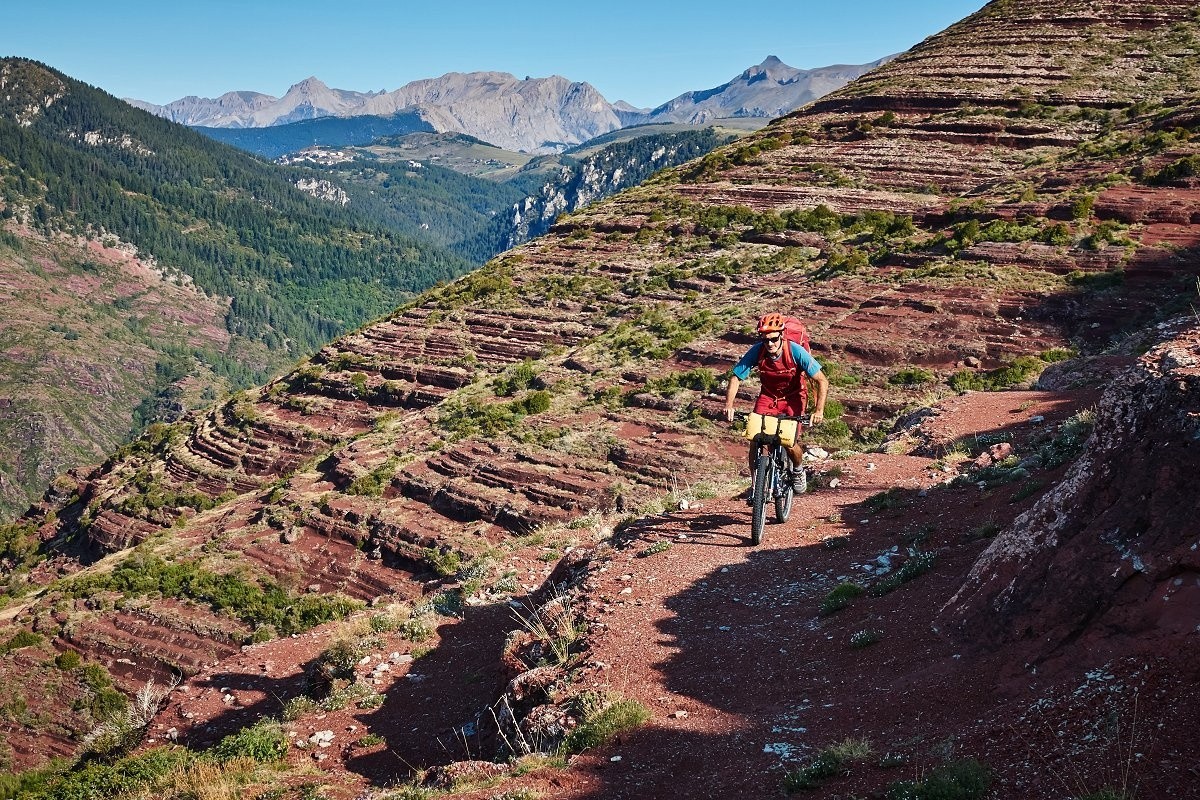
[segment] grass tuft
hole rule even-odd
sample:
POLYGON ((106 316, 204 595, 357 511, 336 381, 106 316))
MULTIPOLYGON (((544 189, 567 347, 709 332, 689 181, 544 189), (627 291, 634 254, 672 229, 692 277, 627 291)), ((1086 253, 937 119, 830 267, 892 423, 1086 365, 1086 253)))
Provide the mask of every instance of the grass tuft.
POLYGON ((598 712, 588 716, 573 730, 568 734, 562 746, 566 753, 578 753, 584 750, 605 744, 624 732, 640 726, 650 718, 650 712, 640 703, 634 700, 623 699, 612 703, 598 712))

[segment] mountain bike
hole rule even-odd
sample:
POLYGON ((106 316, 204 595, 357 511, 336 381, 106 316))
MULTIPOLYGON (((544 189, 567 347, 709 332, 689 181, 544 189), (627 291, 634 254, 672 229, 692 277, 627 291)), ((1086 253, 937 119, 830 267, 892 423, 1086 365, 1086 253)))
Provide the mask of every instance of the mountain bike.
POLYGON ((794 492, 792 483, 793 467, 786 448, 796 441, 804 427, 812 425, 809 416, 774 416, 736 411, 735 418, 745 419, 747 424, 745 435, 750 441, 749 458, 753 465, 751 533, 752 545, 761 543, 766 520, 768 504, 773 502, 776 523, 785 523, 790 515, 794 492))

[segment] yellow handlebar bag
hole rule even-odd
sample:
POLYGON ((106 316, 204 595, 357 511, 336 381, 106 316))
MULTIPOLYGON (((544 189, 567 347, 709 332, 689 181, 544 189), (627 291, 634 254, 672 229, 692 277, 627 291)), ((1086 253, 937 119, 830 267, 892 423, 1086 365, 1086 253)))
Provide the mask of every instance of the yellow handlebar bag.
POLYGON ((773 416, 760 414, 752 412, 748 415, 745 433, 745 438, 752 439, 760 433, 770 436, 778 436, 781 444, 790 448, 795 444, 798 428, 798 421, 793 419, 783 419, 773 416))

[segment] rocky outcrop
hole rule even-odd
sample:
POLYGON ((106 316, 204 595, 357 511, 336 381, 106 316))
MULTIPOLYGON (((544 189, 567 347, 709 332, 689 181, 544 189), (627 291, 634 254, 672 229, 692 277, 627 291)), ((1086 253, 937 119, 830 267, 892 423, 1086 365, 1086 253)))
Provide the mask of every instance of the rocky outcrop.
POLYGON ((1083 647, 1097 660, 1136 653, 1159 655, 1185 645, 1196 651, 1196 633, 1200 628, 1200 556, 1195 523, 1196 475, 1200 473, 1200 325, 1192 317, 1159 328, 1165 339, 1115 380, 1096 407, 1094 432, 1084 453, 1058 487, 1001 533, 979 559, 963 587, 942 612, 940 626, 967 646, 994 648, 1024 642, 1042 659, 1069 643, 1083 647))

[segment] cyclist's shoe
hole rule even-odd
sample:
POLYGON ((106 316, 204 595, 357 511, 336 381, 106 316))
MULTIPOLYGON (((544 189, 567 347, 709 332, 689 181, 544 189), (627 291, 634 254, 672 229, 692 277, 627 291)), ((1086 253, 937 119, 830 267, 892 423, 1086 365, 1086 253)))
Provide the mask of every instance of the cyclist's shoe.
POLYGON ((792 469, 791 484, 794 494, 798 495, 806 492, 807 488, 807 472, 805 468, 801 467, 792 469))

